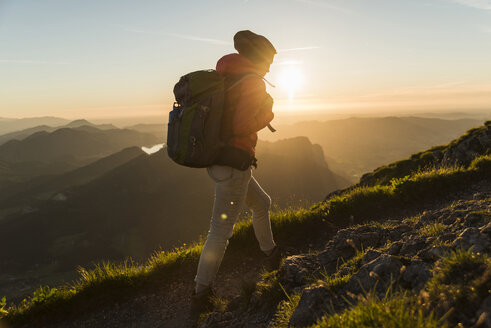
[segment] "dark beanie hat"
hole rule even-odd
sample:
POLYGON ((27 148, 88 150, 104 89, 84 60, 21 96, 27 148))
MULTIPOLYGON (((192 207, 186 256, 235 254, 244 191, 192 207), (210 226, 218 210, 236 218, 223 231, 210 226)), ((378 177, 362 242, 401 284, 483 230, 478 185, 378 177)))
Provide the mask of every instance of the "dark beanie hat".
POLYGON ((274 55, 277 53, 276 50, 272 44, 268 39, 261 35, 256 34, 248 30, 238 31, 234 36, 234 47, 238 52, 240 54, 248 58, 254 63, 258 63, 265 62, 271 64, 273 60, 274 55))

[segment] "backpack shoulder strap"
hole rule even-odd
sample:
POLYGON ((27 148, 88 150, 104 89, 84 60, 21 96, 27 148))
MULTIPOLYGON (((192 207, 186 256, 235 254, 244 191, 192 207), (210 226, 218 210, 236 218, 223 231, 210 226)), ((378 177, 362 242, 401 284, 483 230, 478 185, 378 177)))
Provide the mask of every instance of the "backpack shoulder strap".
POLYGON ((252 77, 257 77, 265 81, 269 85, 274 88, 276 86, 274 85, 263 77, 255 73, 248 73, 243 75, 242 76, 228 87, 227 90, 228 91, 240 84, 241 82, 247 78, 252 77))
POLYGON ((260 78, 261 77, 257 74, 253 73, 248 73, 243 75, 233 83, 227 88, 227 91, 229 91, 241 83, 241 82, 250 77, 256 77, 260 78))

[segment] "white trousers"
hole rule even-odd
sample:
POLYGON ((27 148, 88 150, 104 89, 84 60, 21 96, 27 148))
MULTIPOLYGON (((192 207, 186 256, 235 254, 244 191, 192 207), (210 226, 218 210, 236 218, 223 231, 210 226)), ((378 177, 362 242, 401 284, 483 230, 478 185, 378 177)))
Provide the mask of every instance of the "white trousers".
POLYGON ((269 210, 271 205, 271 199, 252 176, 251 168, 243 171, 227 166, 214 165, 206 169, 210 177, 216 182, 214 206, 208 235, 201 254, 195 279, 196 282, 203 285, 209 285, 213 282, 223 258, 229 239, 233 233, 233 227, 245 203, 253 212, 253 228, 261 250, 268 251, 274 248, 275 244, 273 238, 269 214, 269 210))

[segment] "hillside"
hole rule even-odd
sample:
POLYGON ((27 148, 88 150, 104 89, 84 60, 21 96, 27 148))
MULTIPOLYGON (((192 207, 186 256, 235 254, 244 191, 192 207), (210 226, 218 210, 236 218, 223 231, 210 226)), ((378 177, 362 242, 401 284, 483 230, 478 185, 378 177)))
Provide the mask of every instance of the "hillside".
MULTIPOLYGON (((463 327, 489 327, 490 320, 491 261, 488 256, 491 249, 491 158, 487 147, 468 164, 425 169, 385 185, 363 186, 347 189, 308 209, 273 212, 272 220, 276 241, 289 247, 290 254, 278 269, 260 274, 264 268, 254 239, 250 220, 237 225, 218 278, 215 308, 203 316, 199 327, 286 327, 290 325, 301 327, 444 327, 459 325, 463 327)), ((35 321, 37 327, 114 327, 127 326, 150 327, 189 327, 186 319, 197 259, 199 255, 201 243, 177 249, 173 252, 157 253, 141 266, 128 261, 120 265, 105 264, 92 271, 80 270, 81 276, 75 284, 55 289, 47 287, 38 289, 31 298, 18 306, 8 305, 3 307, 6 322, 16 327, 27 327, 35 321)), ((474 136, 479 129, 468 132, 474 136)))
POLYGON ((376 169, 374 172, 363 175, 360 181, 361 184, 365 185, 388 184, 391 179, 404 177, 419 170, 423 170, 427 167, 442 167, 450 165, 468 165, 478 155, 489 154, 491 147, 491 121, 487 121, 484 125, 471 130, 459 138, 446 145, 437 146, 425 151, 414 154, 408 159, 402 160, 376 169))
MULTIPOLYGON (((4 281, 12 277, 21 277, 9 290, 9 296, 14 285, 35 285, 31 282, 43 277, 52 282, 51 276, 66 273, 69 278, 78 265, 88 266, 95 261, 106 260, 121 260, 129 256, 139 260, 146 258, 157 249, 170 249, 185 242, 196 240, 207 231, 213 203, 213 183, 204 170, 187 168, 174 164, 162 150, 154 154, 134 156, 134 151, 129 152, 133 159, 126 161, 126 154, 121 165, 107 170, 102 160, 84 168, 50 179, 28 184, 17 193, 0 201, 0 208, 7 215, 0 223, 0 248, 13 250, 7 253, 0 253, 0 263, 7 278, 0 279, 4 281)), ((311 144, 307 138, 301 137, 274 143, 262 143, 258 145, 259 167, 253 173, 272 197, 276 206, 285 207, 294 201, 309 204, 321 200, 323 195, 346 185, 342 180, 331 172, 324 160, 319 146, 311 144)), ((105 162, 114 163, 114 159, 108 158, 105 162)))
POLYGON ((390 162, 396 161, 433 146, 445 144, 458 137, 472 127, 482 124, 482 121, 469 119, 449 120, 415 117, 383 117, 379 118, 352 118, 326 121, 322 122, 318 121, 299 122, 294 124, 277 126, 277 132, 273 134, 262 131, 259 138, 272 141, 284 138, 298 136, 307 136, 312 142, 320 145, 323 149, 330 167, 336 172, 342 172, 351 177, 351 181, 356 183, 362 175, 390 162))
POLYGON ((128 147, 154 145, 160 141, 151 135, 129 130, 117 129, 101 130, 92 126, 83 125, 75 128, 61 128, 51 132, 41 131, 30 135, 22 140, 12 140, 0 145, 0 189, 4 189, 2 185, 22 182, 38 176, 52 174, 60 174, 84 165, 128 147))
POLYGON ((54 198, 59 199, 63 199, 63 191, 68 188, 72 188, 76 186, 83 185, 97 178, 123 164, 145 153, 139 147, 130 147, 109 156, 103 158, 83 167, 62 174, 38 177, 23 183, 19 183, 14 185, 9 188, 0 189, 0 220, 17 212, 26 211, 27 208, 37 208, 41 202, 54 198))

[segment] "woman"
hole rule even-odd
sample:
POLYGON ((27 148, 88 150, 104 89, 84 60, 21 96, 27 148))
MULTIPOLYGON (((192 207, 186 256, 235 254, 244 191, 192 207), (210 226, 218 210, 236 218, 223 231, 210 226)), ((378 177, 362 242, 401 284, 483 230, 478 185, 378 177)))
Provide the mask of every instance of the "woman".
POLYGON ((225 78, 228 89, 226 96, 221 132, 222 139, 227 141, 227 146, 215 165, 207 168, 209 176, 216 182, 215 200, 209 232, 200 257, 196 278, 196 287, 192 297, 191 315, 197 318, 201 312, 209 309, 212 293, 211 286, 223 258, 229 239, 232 235, 235 222, 244 203, 253 211, 253 228, 261 250, 271 259, 279 256, 279 251, 273 239, 269 214, 271 199, 252 176, 251 166, 255 164, 255 148, 257 141, 257 132, 267 126, 274 117, 272 110, 273 100, 267 92, 263 79, 273 61, 276 51, 274 47, 265 37, 247 30, 236 33, 234 37, 234 46, 238 53, 226 55, 219 60, 216 67, 217 72, 225 78))

